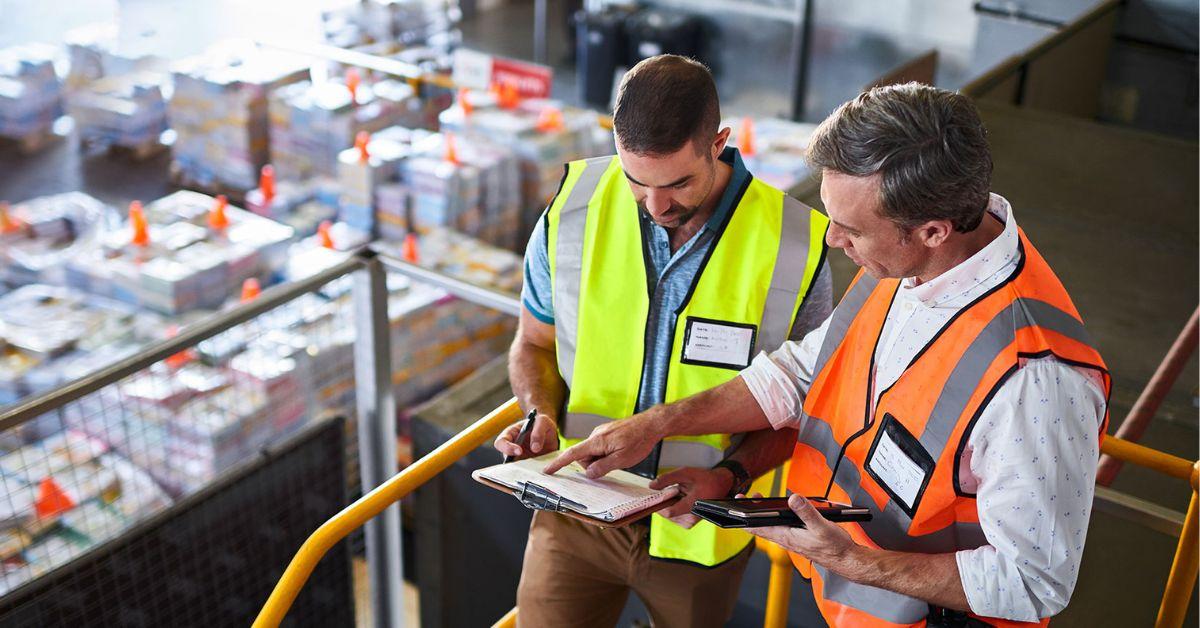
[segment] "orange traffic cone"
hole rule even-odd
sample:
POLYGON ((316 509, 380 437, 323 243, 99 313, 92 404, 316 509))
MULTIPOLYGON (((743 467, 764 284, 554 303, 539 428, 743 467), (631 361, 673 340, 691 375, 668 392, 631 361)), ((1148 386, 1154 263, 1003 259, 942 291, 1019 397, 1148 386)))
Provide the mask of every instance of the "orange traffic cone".
POLYGON ((405 237, 402 249, 402 256, 404 260, 415 265, 419 263, 419 253, 417 239, 415 234, 410 232, 405 237))
POLYGON ((743 156, 750 157, 756 155, 756 143, 753 119, 747 116, 742 119, 738 135, 738 146, 739 150, 743 156))
POLYGON ((520 96, 514 83, 510 81, 502 81, 498 87, 498 104, 503 109, 515 109, 520 103, 520 96))
POLYGON ((460 88, 457 93, 457 99, 458 103, 462 109, 465 116, 469 116, 473 113, 474 107, 469 101, 468 95, 470 91, 466 88, 460 88))
POLYGON ((352 67, 346 70, 345 81, 350 94, 352 104, 357 104, 357 90, 361 81, 361 76, 357 68, 352 67))
POLYGON ((272 165, 268 164, 263 166, 261 170, 259 187, 261 191, 264 205, 269 205, 272 201, 276 193, 275 184, 275 173, 272 165))
POLYGON ((141 202, 136 200, 130 203, 129 210, 129 219, 132 231, 130 243, 135 246, 142 247, 147 247, 150 243, 148 224, 141 202))
POLYGON ((49 518, 70 510, 75 507, 75 503, 52 477, 46 477, 39 483, 37 498, 35 502, 35 511, 38 517, 42 519, 49 518))
POLYGON ((556 107, 546 107, 539 112, 536 124, 536 129, 540 132, 545 133, 561 131, 564 127, 563 115, 561 110, 556 107))
POLYGON ((444 160, 456 165, 461 164, 457 151, 455 138, 452 133, 445 133, 445 149, 444 160))
POLYGON ((366 131, 361 131, 356 134, 354 146, 359 152, 360 163, 366 163, 370 157, 368 149, 370 138, 370 133, 366 131))
POLYGON ((211 229, 218 231, 224 231, 229 225, 229 221, 226 213, 226 209, 228 205, 228 198, 224 195, 218 195, 208 215, 208 224, 211 229))
POLYGON ((10 215, 10 204, 6 201, 0 201, 0 233, 10 233, 16 231, 20 228, 19 222, 10 215))
MULTIPOLYGON (((195 355, 192 349, 185 349, 166 358, 164 361, 171 369, 178 369, 190 362, 194 359, 195 355)), ((170 325, 165 332, 166 338, 172 338, 179 334, 179 325, 170 325)))
POLYGON ((336 249, 332 236, 331 230, 332 228, 332 222, 327 220, 320 223, 317 230, 317 235, 320 246, 330 249, 336 249))
POLYGON ((240 301, 244 303, 252 300, 259 296, 261 292, 261 287, 257 278, 251 277, 244 280, 241 293, 240 301))

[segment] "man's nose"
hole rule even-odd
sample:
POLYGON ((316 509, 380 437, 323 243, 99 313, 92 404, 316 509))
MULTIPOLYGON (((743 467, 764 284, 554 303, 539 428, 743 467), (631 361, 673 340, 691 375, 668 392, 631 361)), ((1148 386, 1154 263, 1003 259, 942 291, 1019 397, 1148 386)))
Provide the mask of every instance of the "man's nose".
POLYGON ((651 189, 648 193, 645 200, 645 205, 648 211, 653 214, 661 214, 669 210, 671 206, 671 197, 665 190, 655 190, 651 189))
POLYGON ((828 228, 826 234, 826 242, 830 247, 843 249, 848 246, 848 239, 843 229, 839 227, 836 223, 831 223, 828 228))

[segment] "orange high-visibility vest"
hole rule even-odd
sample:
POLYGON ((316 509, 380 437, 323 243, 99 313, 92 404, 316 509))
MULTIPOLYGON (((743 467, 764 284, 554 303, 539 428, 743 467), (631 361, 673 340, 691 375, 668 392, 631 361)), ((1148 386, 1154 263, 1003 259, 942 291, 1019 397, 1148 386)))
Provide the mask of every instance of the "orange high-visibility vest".
MULTIPOLYGON (((1009 278, 958 312, 916 356, 894 384, 880 393, 873 413, 870 404, 876 346, 900 282, 895 279, 876 280, 861 271, 835 310, 813 371, 814 378, 804 405, 804 416, 787 483, 793 493, 827 498, 871 509, 872 521, 843 525, 857 543, 888 550, 936 554, 976 548, 988 543, 980 525, 975 496, 962 488, 958 475, 960 460, 976 419, 999 388, 1017 370, 1022 359, 1052 356, 1068 364, 1095 370, 1103 376, 1106 398, 1112 384, 1103 360, 1089 338, 1078 313, 1059 280, 1022 232, 1020 236, 1020 263, 1009 278), (881 479, 901 465, 907 474, 881 479)), ((924 601, 879 588, 856 584, 794 553, 791 558, 803 575, 812 579, 813 591, 822 614, 831 626, 924 626, 932 607, 924 601)), ((992 625, 1038 625, 979 617, 992 625)), ((1097 430, 1103 439, 1108 419, 1107 411, 1097 430)))

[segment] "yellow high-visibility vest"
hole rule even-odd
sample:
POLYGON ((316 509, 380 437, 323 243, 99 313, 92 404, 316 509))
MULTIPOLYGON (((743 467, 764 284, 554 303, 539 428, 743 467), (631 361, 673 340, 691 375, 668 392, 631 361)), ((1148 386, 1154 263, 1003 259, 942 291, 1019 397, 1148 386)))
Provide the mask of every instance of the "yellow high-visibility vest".
MULTIPOLYGON (((548 255, 552 281, 558 368, 570 392, 560 423, 562 448, 578 442, 599 424, 634 414, 646 353, 646 328, 650 304, 639 211, 616 156, 570 162, 560 190, 547 212, 548 255)), ((738 374, 759 350, 773 350, 786 341, 800 307, 824 259, 828 218, 752 177, 721 227, 676 319, 663 401, 669 403, 724 383, 738 374)), ((651 522, 650 555, 713 566, 732 558, 748 545, 752 537, 745 532, 722 529, 703 521, 687 530, 655 514, 651 522)), ((724 458, 734 441, 727 433, 669 438, 662 444, 660 470, 685 466, 709 468, 724 458)), ((772 479, 778 488, 782 482, 768 473, 752 489, 770 495, 772 479)))

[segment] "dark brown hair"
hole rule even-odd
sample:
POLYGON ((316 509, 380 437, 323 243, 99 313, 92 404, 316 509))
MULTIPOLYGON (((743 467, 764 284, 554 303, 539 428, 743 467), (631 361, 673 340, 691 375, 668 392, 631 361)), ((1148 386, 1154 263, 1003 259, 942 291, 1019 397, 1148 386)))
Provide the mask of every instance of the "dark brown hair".
POLYGON ((617 140, 622 149, 640 155, 663 155, 676 152, 692 140, 696 140, 696 150, 702 151, 717 132, 720 122, 719 98, 713 78, 708 68, 695 60, 677 55, 659 55, 642 60, 625 74, 620 84, 613 115, 613 125, 617 140))
POLYGON ((970 232, 980 224, 988 203, 991 183, 992 162, 984 128, 973 102, 961 94, 916 83, 874 88, 843 104, 819 125, 809 144, 808 161, 814 167, 853 176, 881 175, 880 193, 884 216, 907 230, 931 220, 949 220, 957 231, 970 232))

